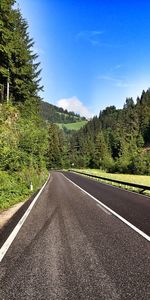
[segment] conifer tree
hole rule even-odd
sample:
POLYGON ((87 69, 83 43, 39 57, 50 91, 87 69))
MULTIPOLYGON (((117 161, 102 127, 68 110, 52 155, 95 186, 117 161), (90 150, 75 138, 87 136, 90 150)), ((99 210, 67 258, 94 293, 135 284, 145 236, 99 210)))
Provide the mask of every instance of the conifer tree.
POLYGON ((94 166, 98 168, 105 168, 109 167, 112 161, 111 155, 110 154, 103 134, 101 130, 97 135, 95 145, 95 149, 93 157, 94 166))
POLYGON ((47 164, 49 168, 61 168, 63 163, 63 138, 59 128, 57 125, 51 123, 50 125, 49 123, 48 136, 48 147, 47 160, 47 164))
POLYGON ((12 5, 13 5, 15 1, 11 0, 1 0, 0 5, 0 100, 1 102, 5 100, 7 96, 7 83, 9 79, 9 71, 11 60, 11 50, 10 43, 12 39, 13 26, 12 5))
POLYGON ((0 7, 0 55, 1 59, 0 64, 0 83, 1 95, 0 100, 1 102, 6 101, 8 90, 8 80, 10 87, 10 99, 15 103, 23 103, 26 101, 34 102, 38 102, 38 96, 37 98, 38 91, 43 87, 40 87, 40 81, 39 77, 40 73, 39 67, 39 63, 35 62, 38 56, 34 54, 32 49, 34 44, 33 40, 29 37, 28 30, 28 26, 26 20, 24 20, 19 9, 15 9, 13 6, 16 1, 8 0, 1 0, 0 7))

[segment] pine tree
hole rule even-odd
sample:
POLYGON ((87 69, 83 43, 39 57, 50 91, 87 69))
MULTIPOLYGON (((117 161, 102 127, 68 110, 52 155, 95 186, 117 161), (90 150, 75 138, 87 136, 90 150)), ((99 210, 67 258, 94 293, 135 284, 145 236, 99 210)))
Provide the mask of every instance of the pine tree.
POLYGON ((63 164, 63 145, 64 147, 63 139, 62 135, 58 126, 54 124, 50 123, 52 124, 49 124, 48 133, 48 149, 47 164, 49 168, 61 168, 63 164))
POLYGON ((8 80, 10 85, 10 99, 15 103, 23 103, 26 101, 34 102, 38 102, 38 96, 37 98, 38 91, 43 87, 40 87, 40 81, 39 77, 40 73, 39 67, 39 63, 35 62, 38 56, 32 52, 32 48, 34 44, 33 40, 29 36, 28 31, 28 27, 27 23, 23 18, 19 9, 14 9, 13 5, 16 1, 5 0, 1 0, 0 9, 0 55, 1 59, 0 66, 0 76, 1 98, 1 102, 6 100, 7 96, 7 92, 8 80))
POLYGON ((97 135, 95 145, 95 150, 93 156, 93 162, 95 167, 98 168, 102 168, 106 169, 112 166, 112 159, 108 149, 108 145, 107 145, 102 131, 100 131, 97 135))
POLYGON ((150 144, 150 90, 149 88, 146 92, 144 91, 143 91, 140 99, 137 99, 137 104, 136 106, 138 114, 139 121, 140 131, 141 132, 144 139, 145 144, 148 145, 150 144))
POLYGON ((9 79, 9 72, 11 61, 11 49, 10 45, 12 38, 13 27, 13 23, 12 8, 11 8, 15 1, 11 0, 1 0, 0 5, 0 95, 0 101, 3 102, 7 97, 7 83, 9 79))

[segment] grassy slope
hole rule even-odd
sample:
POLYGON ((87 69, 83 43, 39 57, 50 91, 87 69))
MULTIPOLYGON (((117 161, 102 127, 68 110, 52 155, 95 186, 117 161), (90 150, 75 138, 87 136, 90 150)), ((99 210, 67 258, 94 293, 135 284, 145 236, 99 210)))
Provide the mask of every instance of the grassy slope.
MULTIPOLYGON (((65 115, 65 117, 68 117, 68 114, 60 112, 57 112, 57 114, 61 115, 65 115)), ((73 115, 74 119, 79 120, 79 117, 75 116, 74 117, 73 115)))
MULTIPOLYGON (((102 170, 94 169, 73 169, 77 171, 91 174, 108 178, 113 179, 114 179, 126 182, 136 183, 138 184, 150 186, 150 176, 142 175, 123 174, 116 174, 108 173, 102 170)), ((139 191, 138 190, 132 187, 124 187, 130 190, 137 191, 139 191)), ((150 195, 150 191, 146 191, 145 194, 150 195)), ((112 184, 118 186, 118 184, 109 182, 109 184, 112 184)))
POLYGON ((48 176, 48 171, 46 170, 42 170, 44 171, 39 173, 36 171, 37 172, 31 170, 30 174, 27 174, 27 171, 14 174, 8 174, 7 172, 3 171, 0 170, 0 212, 3 210, 8 208, 21 201, 24 201, 28 199, 31 195, 35 191, 42 186, 42 185, 46 180, 48 176), (30 190, 30 182, 32 182, 33 186, 33 191, 30 190))
POLYGON ((82 127, 88 122, 86 121, 79 121, 79 122, 64 124, 63 123, 59 124, 57 122, 57 124, 61 130, 63 127, 63 126, 67 128, 69 130, 78 130, 82 127))

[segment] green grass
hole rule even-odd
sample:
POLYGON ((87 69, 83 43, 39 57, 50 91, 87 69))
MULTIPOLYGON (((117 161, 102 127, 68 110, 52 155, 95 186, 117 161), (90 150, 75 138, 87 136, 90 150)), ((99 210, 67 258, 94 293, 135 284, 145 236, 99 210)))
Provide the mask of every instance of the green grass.
POLYGON ((22 172, 18 173, 8 174, 8 173, 4 171, 0 171, 0 211, 7 209, 15 204, 19 203, 19 202, 27 200, 31 194, 37 190, 39 188, 40 188, 45 181, 48 175, 48 172, 44 170, 43 172, 37 172, 37 170, 30 169, 27 170, 22 170, 22 172), (30 183, 32 180, 33 188, 33 192, 30 191, 30 183))
MULTIPOLYGON (((108 173, 102 170, 94 169, 73 169, 80 172, 88 173, 90 174, 99 176, 117 180, 126 182, 139 184, 143 185, 150 186, 150 176, 142 175, 123 174, 118 174, 108 173)), ((106 182, 113 185, 122 187, 126 189, 138 192, 140 192, 140 190, 136 188, 123 185, 122 185, 115 183, 107 182, 107 179, 106 182)), ((150 196, 150 191, 146 191, 143 193, 150 196)))
POLYGON ((82 127, 88 122, 86 121, 80 121, 78 122, 70 123, 66 124, 62 123, 55 123, 60 127, 58 128, 63 129, 63 127, 67 128, 69 130, 76 130, 76 131, 80 129, 82 127))

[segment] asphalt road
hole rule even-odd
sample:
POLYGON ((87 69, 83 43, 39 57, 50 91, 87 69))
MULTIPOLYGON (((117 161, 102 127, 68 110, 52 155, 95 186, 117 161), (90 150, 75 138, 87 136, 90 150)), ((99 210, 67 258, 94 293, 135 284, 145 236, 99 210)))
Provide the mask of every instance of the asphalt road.
POLYGON ((65 176, 66 176, 78 185, 110 208, 130 222, 138 228, 145 233, 150 236, 150 197, 145 196, 135 193, 129 192, 129 191, 114 187, 110 185, 98 182, 97 180, 92 180, 87 177, 83 176, 73 173, 68 172, 64 172, 65 176))
MULTIPOLYGON (((11 246, 0 264, 0 299, 4 300, 53 299, 69 299, 83 299, 130 300, 146 300, 150 299, 150 243, 133 230, 111 214, 104 210, 89 196, 76 187, 70 182, 60 173, 54 172, 45 188, 11 246)), ((125 197, 124 192, 119 197, 125 197)), ((100 183, 99 188, 103 190, 100 183)), ((108 196, 111 198, 111 191, 108 196)), ((104 193, 100 193, 102 198, 104 193)))

